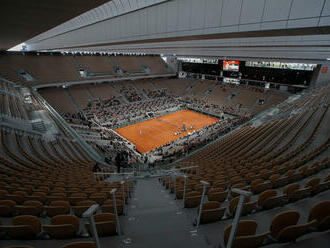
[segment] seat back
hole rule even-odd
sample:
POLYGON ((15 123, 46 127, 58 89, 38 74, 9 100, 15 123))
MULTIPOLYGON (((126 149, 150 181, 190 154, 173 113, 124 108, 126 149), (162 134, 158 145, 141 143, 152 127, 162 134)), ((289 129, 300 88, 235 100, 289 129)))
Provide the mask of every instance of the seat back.
POLYGON ((52 216, 51 223, 53 225, 58 225, 71 224, 77 232, 79 228, 79 220, 76 216, 70 215, 58 215, 53 217, 52 216))
POLYGON ((289 211, 281 212, 274 217, 271 223, 270 229, 271 235, 273 238, 277 239, 278 235, 282 229, 283 229, 288 226, 296 225, 298 221, 300 216, 299 212, 292 210, 289 211))
MULTIPOLYGON (((235 238, 241 236, 254 235, 256 232, 257 226, 257 222, 252 220, 242 220, 238 223, 236 231, 235 238)), ((224 231, 224 242, 226 246, 227 244, 232 226, 232 224, 231 224, 227 226, 224 231)))
POLYGON ((316 220, 318 224, 319 229, 324 230, 326 230, 330 228, 330 201, 324 201, 317 203, 311 208, 308 219, 309 221, 316 220))
POLYGON ((273 197, 277 195, 277 191, 275 190, 267 190, 263 192, 259 195, 258 201, 258 205, 259 207, 263 207, 265 201, 271 197, 273 197))
POLYGON ((40 219, 34 216, 28 215, 20 215, 22 216, 17 216, 12 219, 12 224, 15 226, 23 225, 27 225, 30 226, 34 233, 36 234, 40 233, 41 228, 41 224, 40 219))

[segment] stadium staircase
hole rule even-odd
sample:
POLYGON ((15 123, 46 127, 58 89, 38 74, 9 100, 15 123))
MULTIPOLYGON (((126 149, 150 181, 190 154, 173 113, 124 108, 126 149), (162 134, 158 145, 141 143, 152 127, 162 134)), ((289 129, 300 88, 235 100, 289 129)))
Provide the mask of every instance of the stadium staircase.
POLYGON ((106 165, 102 157, 89 145, 86 142, 62 117, 57 111, 40 96, 38 92, 32 91, 31 92, 33 95, 37 100, 39 104, 44 106, 45 110, 48 110, 48 114, 54 121, 57 125, 59 127, 63 130, 62 131, 71 136, 83 150, 85 152, 95 161, 99 162, 101 164, 106 165))
POLYGON ((80 108, 76 102, 75 103, 74 97, 73 97, 69 88, 67 88, 66 91, 69 96, 69 98, 70 98, 73 105, 74 105, 78 112, 80 112, 80 108))
POLYGON ((157 178, 138 179, 133 198, 131 199, 130 206, 127 213, 130 217, 125 219, 124 224, 124 240, 131 240, 132 246, 137 245, 136 247, 159 247, 157 248, 179 247, 184 244, 184 247, 197 248, 209 248, 214 247, 208 244, 202 235, 198 235, 195 231, 196 228, 191 225, 191 220, 183 213, 182 204, 176 202, 172 199, 173 195, 170 196, 161 186, 157 178))
POLYGON ((125 96, 125 95, 120 93, 114 86, 110 84, 110 86, 114 92, 116 92, 118 95, 120 102, 122 102, 126 104, 130 103, 126 97, 125 96))
POLYGON ((109 55, 108 57, 109 61, 113 67, 114 71, 115 71, 116 68, 120 68, 119 67, 115 62, 116 61, 112 60, 112 59, 109 55))
POLYGON ((85 88, 89 94, 92 99, 95 99, 96 98, 92 93, 88 87, 85 87, 85 88))

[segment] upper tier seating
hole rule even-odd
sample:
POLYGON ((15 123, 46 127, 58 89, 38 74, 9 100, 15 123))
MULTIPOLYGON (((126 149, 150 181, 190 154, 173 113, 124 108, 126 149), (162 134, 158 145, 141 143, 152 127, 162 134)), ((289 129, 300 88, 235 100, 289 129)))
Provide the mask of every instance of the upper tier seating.
POLYGON ((123 76, 134 76, 134 73, 158 75, 169 74, 166 68, 164 61, 158 56, 85 56, 63 55, 59 53, 56 53, 52 55, 44 53, 35 54, 27 53, 2 53, 0 56, 0 75, 9 80, 30 86, 35 85, 54 83, 72 82, 89 80, 93 79, 98 79, 115 78, 123 76), (117 74, 113 68, 119 66, 125 73, 125 75, 117 74), (86 69, 88 73, 87 77, 81 77, 79 71, 82 68, 86 69), (24 73, 32 77, 32 81, 28 81, 20 74, 24 73), (143 67, 147 67, 151 71, 144 72, 143 67))

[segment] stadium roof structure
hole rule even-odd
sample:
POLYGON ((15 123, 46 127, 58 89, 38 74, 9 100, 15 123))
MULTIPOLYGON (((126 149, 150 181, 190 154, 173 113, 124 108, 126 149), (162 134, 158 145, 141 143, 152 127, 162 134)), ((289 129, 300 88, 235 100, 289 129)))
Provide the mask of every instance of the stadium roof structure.
MULTIPOLYGON (((130 53, 165 54, 172 54, 190 56, 209 56, 247 58, 265 58, 297 60, 323 61, 330 57, 330 0, 188 0, 112 0, 27 40, 27 49, 34 51, 51 50, 74 51, 115 52, 130 53)), ((58 8, 54 8, 54 20, 58 12, 58 8)), ((77 9, 81 4, 82 0, 77 2, 77 9)), ((56 6, 62 5, 57 0, 56 6)), ((73 3, 78 1, 62 1, 73 3)), ((44 20, 41 15, 40 21, 44 20)))
POLYGON ((48 30, 73 18, 110 0, 91 0, 87 1, 75 0, 16 0, 1 0, 0 17, 0 50, 6 50, 48 30))

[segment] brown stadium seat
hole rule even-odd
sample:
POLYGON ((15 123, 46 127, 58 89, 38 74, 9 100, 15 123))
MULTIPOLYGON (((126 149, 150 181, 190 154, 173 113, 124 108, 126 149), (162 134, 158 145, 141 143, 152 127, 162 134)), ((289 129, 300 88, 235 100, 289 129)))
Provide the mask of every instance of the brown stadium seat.
POLYGON ((277 195, 277 192, 278 191, 269 189, 261 193, 258 198, 258 206, 263 209, 269 209, 281 206, 285 203, 287 202, 287 196, 283 194, 284 195, 277 195))
POLYGON ((0 190, 0 200, 5 199, 8 194, 8 191, 6 190, 0 190))
POLYGON ((72 193, 70 197, 68 197, 68 201, 70 202, 70 205, 75 206, 76 206, 77 203, 82 201, 87 200, 87 194, 85 193, 72 193))
POLYGON ((176 189, 176 199, 183 199, 184 187, 182 186, 178 186, 176 189))
POLYGON ((16 202, 15 202, 11 200, 0 200, 0 216, 8 216, 12 214, 15 210, 15 208, 16 202))
MULTIPOLYGON (((248 190, 248 187, 243 183, 240 183, 233 185, 232 188, 235 188, 243 190, 248 190)), ((232 191, 231 190, 231 194, 234 198, 235 197, 239 196, 239 194, 232 191)))
POLYGON ((308 188, 309 186, 312 195, 319 193, 321 191, 320 184, 321 179, 319 178, 312 178, 310 179, 306 182, 305 187, 308 188))
POLYGON ((203 204, 202 209, 201 217, 200 222, 202 224, 214 222, 219 221, 221 220, 226 210, 226 208, 220 208, 222 204, 216 201, 211 201, 213 202, 208 202, 203 204))
POLYGON ((96 202, 101 205, 103 205, 107 197, 106 193, 92 193, 89 197, 89 199, 96 202))
POLYGON ((255 194, 257 194, 266 190, 267 189, 271 188, 271 184, 268 182, 263 181, 265 180, 258 178, 260 179, 256 179, 251 182, 250 187, 251 187, 251 191, 255 194))
POLYGON ((322 183, 320 183, 320 191, 324 191, 330 189, 330 174, 328 174, 324 179, 322 183))
POLYGON ((30 215, 39 216, 43 210, 43 206, 41 202, 37 201, 35 201, 29 200, 31 201, 26 201, 22 204, 24 205, 16 205, 15 208, 16 212, 20 215, 30 215))
POLYGON ((25 200, 27 198, 25 198, 28 194, 26 192, 22 191, 15 191, 11 194, 8 194, 6 198, 6 199, 14 201, 18 204, 22 204, 25 200))
POLYGON ((220 203, 225 201, 227 199, 228 191, 225 191, 221 188, 214 188, 209 190, 207 196, 208 196, 208 200, 211 201, 216 201, 220 202, 220 203))
MULTIPOLYGON (((115 235, 117 234, 116 229, 116 218, 114 214, 108 213, 100 213, 94 215, 94 219, 96 226, 97 232, 100 237, 115 235)), ((90 225, 88 222, 86 225, 86 229, 87 229, 89 233, 91 233, 90 226, 90 225)))
POLYGON ((288 180, 287 177, 281 177, 281 175, 279 174, 275 174, 273 175, 269 178, 272 186, 272 188, 277 188, 285 185, 288 184, 288 180))
MULTIPOLYGON (((113 200, 108 200, 104 202, 104 203, 101 207, 103 213, 114 213, 114 204, 113 200)), ((122 200, 116 199, 116 203, 117 211, 118 215, 122 215, 123 213, 123 211, 124 205, 122 200)))
POLYGON ((184 207, 187 208, 193 208, 199 206, 201 201, 201 194, 200 192, 192 191, 193 192, 186 193, 185 198, 184 207))
POLYGON ((79 217, 81 217, 84 212, 91 206, 95 204, 98 204, 94 201, 90 200, 87 200, 79 202, 78 201, 77 206, 72 207, 74 214, 75 215, 79 217))
POLYGON ((299 212, 291 210, 292 211, 287 211, 277 214, 273 219, 271 223, 270 229, 271 235, 276 241, 281 243, 290 242, 294 242, 296 239, 305 234, 308 233, 309 229, 316 225, 317 220, 312 220, 311 222, 303 224, 297 224, 298 221, 300 216, 299 212))
POLYGON ((47 216, 52 217, 58 215, 69 214, 70 212, 70 206, 69 202, 65 201, 53 201, 48 205, 50 206, 45 206, 44 209, 46 210, 47 216))
MULTIPOLYGON (((252 220, 240 220, 237 227, 235 236, 232 247, 243 248, 249 248, 258 247, 262 245, 266 237, 269 233, 267 232, 255 235, 257 227, 257 222, 256 222, 252 220)), ((231 232, 232 224, 230 224, 225 228, 224 233, 224 243, 226 246, 231 232)))
POLYGON ((300 186, 298 183, 294 183, 287 186, 283 189, 283 193, 286 194, 286 195, 291 202, 299 200, 306 197, 310 195, 310 189, 309 187, 305 188, 300 188, 300 186))
POLYGON ((67 244, 63 246, 60 247, 62 248, 96 248, 95 244, 93 243, 95 242, 73 242, 68 244, 67 244))
POLYGON ((321 201, 323 202, 316 203, 311 209, 309 215, 308 221, 316 220, 317 222, 317 227, 319 231, 324 231, 330 229, 330 201, 321 201))
POLYGON ((68 215, 58 215, 53 217, 52 217, 50 225, 43 225, 43 229, 53 238, 58 239, 64 239, 71 238, 75 237, 77 233, 79 230, 79 220, 76 216, 68 215))
POLYGON ((26 196, 26 200, 29 200, 38 201, 44 204, 46 202, 47 194, 44 192, 35 192, 33 193, 31 194, 33 195, 26 196))
POLYGON ((37 217, 28 215, 23 215, 15 217, 12 220, 12 226, 0 226, 0 232, 4 232, 10 237, 13 239, 34 239, 39 234, 41 230, 41 226, 40 221, 37 217))
MULTIPOLYGON (((252 202, 251 203, 249 198, 245 198, 245 199, 242 210, 241 215, 245 215, 249 214, 254 210, 256 209, 257 201, 252 202)), ((229 202, 229 213, 233 216, 235 215, 236 209, 239 202, 239 200, 240 196, 238 196, 234 198, 229 202)))
POLYGON ((62 201, 66 200, 66 197, 67 199, 66 193, 60 192, 57 192, 53 193, 49 193, 51 194, 46 197, 46 201, 50 202, 55 201, 62 201))
POLYGON ((220 188, 227 189, 228 185, 228 183, 224 181, 218 180, 219 181, 214 182, 212 186, 216 188, 220 188))

